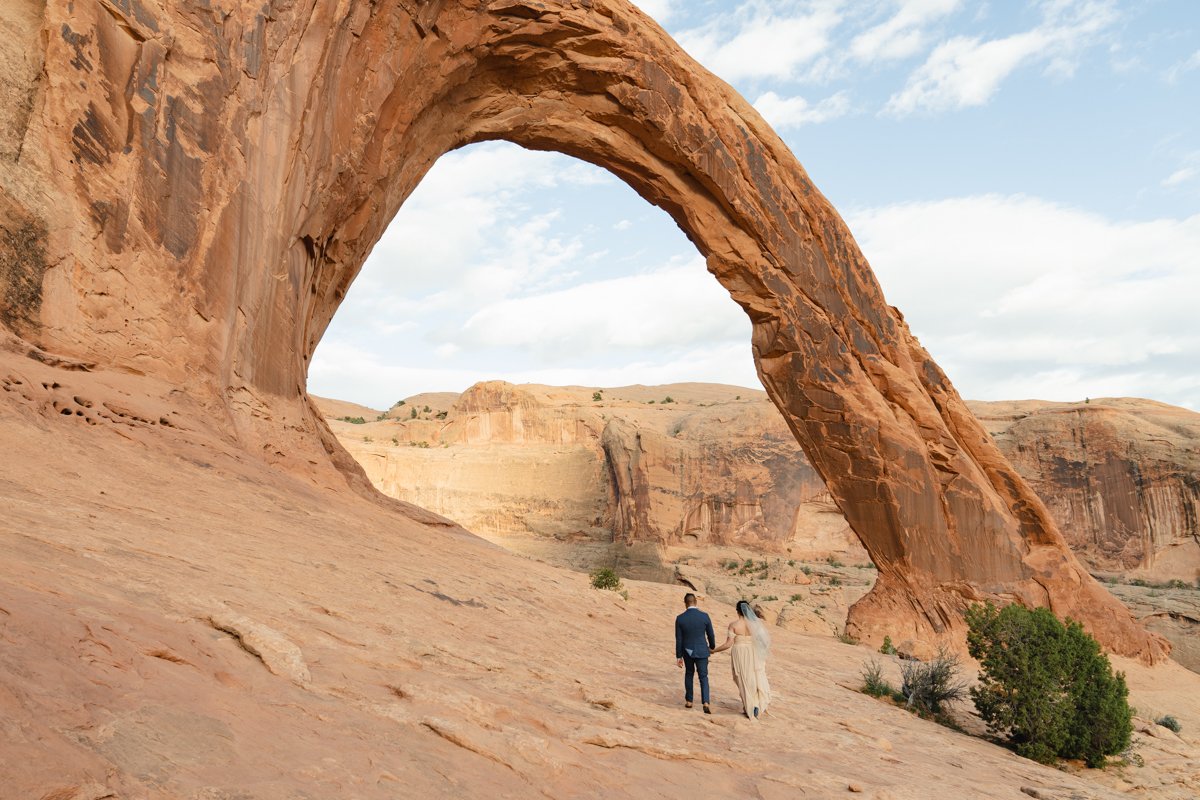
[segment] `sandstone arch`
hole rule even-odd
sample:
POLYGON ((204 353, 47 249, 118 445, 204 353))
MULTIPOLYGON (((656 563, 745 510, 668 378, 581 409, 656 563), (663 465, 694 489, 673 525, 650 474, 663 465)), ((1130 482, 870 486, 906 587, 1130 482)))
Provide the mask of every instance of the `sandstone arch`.
MULTIPOLYGON (((77 359, 188 385, 245 446, 290 469, 321 473, 323 446, 353 484, 363 480, 307 404, 304 386, 308 359, 366 255, 404 199, 440 154, 471 142, 503 138, 531 148, 553 149, 602 165, 673 216, 753 323, 753 351, 764 384, 879 567, 879 584, 852 612, 851 629, 868 638, 953 636, 963 604, 982 597, 1019 600, 1080 618, 1110 649, 1155 661, 1167 652, 1072 557, 1042 504, 1014 472, 883 295, 847 228, 784 145, 742 98, 687 57, 659 28, 623 0, 381 0, 372 4, 309 0, 258 9, 230 0, 45 0, 46 69, 17 156, 7 159, 0 208, 7 231, 29 220, 45 258, 10 272, 39 272, 40 297, 5 293, 2 320, 31 342, 77 359)), ((17 0, 32 10, 44 0, 17 0)))

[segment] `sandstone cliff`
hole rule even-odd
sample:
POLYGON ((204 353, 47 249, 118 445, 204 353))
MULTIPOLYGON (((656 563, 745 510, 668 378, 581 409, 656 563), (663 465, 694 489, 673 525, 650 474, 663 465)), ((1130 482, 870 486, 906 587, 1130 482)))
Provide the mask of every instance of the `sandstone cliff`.
MULTIPOLYGON (((331 420, 341 440, 381 491, 453 518, 472 530, 499 538, 522 533, 660 546, 738 546, 811 559, 834 555, 853 564, 867 561, 866 555, 765 393, 736 387, 689 384, 596 390, 579 387, 516 386, 488 381, 461 394, 420 395, 391 410, 386 420, 361 426, 331 420)), ((1196 581, 1200 570, 1200 414, 1146 400, 1100 399, 1076 404, 1029 401, 970 403, 1004 452, 1044 499, 1074 550, 1093 570, 1158 581, 1196 581)), ((332 401, 318 401, 330 418, 342 415, 332 401)))
POLYGON ((707 384, 609 388, 518 386, 495 381, 475 385, 441 409, 419 396, 393 408, 382 421, 378 412, 367 412, 367 424, 346 423, 335 403, 318 399, 340 439, 381 491, 453 518, 472 531, 500 540, 524 533, 581 541, 619 542, 630 547, 620 555, 643 563, 653 559, 654 548, 736 546, 788 554, 795 558, 823 558, 833 553, 862 564, 869 560, 777 412, 761 391, 707 384))
POLYGON ((1192 582, 1200 577, 1200 413, 1147 400, 1122 398, 1093 400, 1077 403, 1051 403, 1038 401, 969 403, 1009 459, 1046 502, 1073 550, 1095 570, 1118 572, 1161 581, 1176 579, 1192 582))

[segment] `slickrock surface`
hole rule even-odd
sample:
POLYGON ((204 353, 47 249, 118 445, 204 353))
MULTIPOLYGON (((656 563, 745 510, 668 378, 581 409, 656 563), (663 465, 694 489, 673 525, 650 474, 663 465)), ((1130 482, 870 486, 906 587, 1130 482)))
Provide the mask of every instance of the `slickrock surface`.
POLYGON ((1152 661, 1166 656, 1166 641, 1145 631, 1076 561, 1043 503, 1008 463, 882 292, 844 223, 750 104, 685 54, 660 28, 624 0, 498 0, 490 2, 308 0, 264 6, 230 0, 8 0, 3 7, 0 66, 0 139, 0 323, 54 359, 150 376, 187 391, 207 414, 205 423, 283 471, 326 485, 345 480, 366 493, 370 485, 311 408, 303 391, 308 360, 351 281, 397 209, 440 154, 471 142, 502 138, 533 148, 555 149, 606 167, 673 216, 707 260, 708 269, 752 319, 754 358, 767 391, 879 568, 879 581, 851 612, 852 628, 875 642, 900 619, 915 638, 959 639, 963 605, 986 596, 1045 606, 1077 617, 1111 649, 1152 661))
MULTIPOLYGON (((1040 797, 1179 800, 1196 796, 1200 722, 1200 678, 1168 662, 1152 668, 1123 659, 1141 715, 1174 714, 1183 724, 1182 738, 1141 720, 1144 766, 1076 774, 1038 766, 986 742, 942 728, 855 692, 868 649, 777 627, 770 672, 776 698, 770 718, 758 725, 739 719, 725 661, 714 663, 715 716, 682 709, 670 634, 681 588, 629 581, 629 599, 592 589, 584 576, 517 557, 449 525, 418 524, 393 506, 277 471, 210 426, 200 404, 168 384, 128 375, 55 369, 23 356, 0 352, 0 498, 0 797, 15 798, 382 798, 845 797, 851 783, 876 800, 1040 797)), ((733 608, 704 598, 721 628, 733 608)))

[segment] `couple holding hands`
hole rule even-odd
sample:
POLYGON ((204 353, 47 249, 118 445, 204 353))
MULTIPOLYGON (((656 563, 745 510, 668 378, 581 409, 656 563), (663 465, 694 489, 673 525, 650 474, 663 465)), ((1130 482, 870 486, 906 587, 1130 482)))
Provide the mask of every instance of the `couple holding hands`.
POLYGON ((708 675, 708 661, 711 654, 730 650, 732 674, 747 718, 756 720, 766 713, 770 702, 770 691, 765 669, 770 647, 770 636, 764 624, 747 601, 738 601, 736 618, 728 627, 726 642, 717 648, 711 618, 696 606, 696 596, 689 592, 684 596, 685 610, 675 620, 675 633, 677 665, 684 668, 685 707, 692 709, 694 677, 699 676, 703 712, 711 715, 708 675))

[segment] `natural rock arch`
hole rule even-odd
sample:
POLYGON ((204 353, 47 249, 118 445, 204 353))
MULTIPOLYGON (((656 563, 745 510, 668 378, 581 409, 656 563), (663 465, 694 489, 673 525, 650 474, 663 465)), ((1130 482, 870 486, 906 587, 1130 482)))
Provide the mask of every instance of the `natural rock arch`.
POLYGON ((1111 650, 1154 660, 1167 651, 1073 559, 1041 502, 1010 467, 881 291, 845 225, 780 140, 744 99, 689 58, 651 21, 623 0, 380 0, 374 3, 303 0, 251 9, 235 0, 17 0, 13 7, 43 19, 35 38, 5 45, 46 57, 14 155, 6 148, 0 210, 6 229, 45 230, 23 275, 41 287, 38 297, 4 288, 2 321, 41 347, 102 365, 189 385, 245 446, 292 470, 320 473, 322 445, 353 484, 363 479, 307 403, 304 387, 308 360, 351 281, 397 209, 440 154, 472 142, 495 139, 566 153, 605 167, 673 216, 753 323, 753 352, 764 385, 880 569, 876 588, 851 611, 850 630, 867 638, 947 638, 960 632, 963 605, 987 597, 1045 606, 1082 620, 1111 650))

